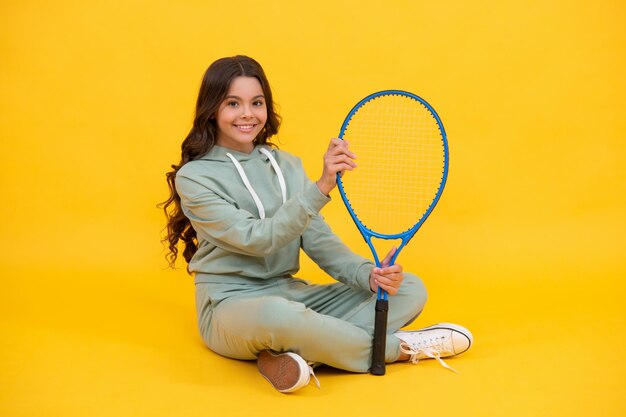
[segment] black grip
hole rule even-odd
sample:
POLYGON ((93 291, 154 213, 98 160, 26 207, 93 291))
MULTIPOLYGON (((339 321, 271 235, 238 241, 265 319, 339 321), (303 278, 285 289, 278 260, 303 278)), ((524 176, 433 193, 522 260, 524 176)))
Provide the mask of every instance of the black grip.
POLYGON ((385 358, 386 338, 387 324, 388 300, 377 299, 375 310, 375 321, 372 359, 371 374, 376 375, 385 375, 385 358))

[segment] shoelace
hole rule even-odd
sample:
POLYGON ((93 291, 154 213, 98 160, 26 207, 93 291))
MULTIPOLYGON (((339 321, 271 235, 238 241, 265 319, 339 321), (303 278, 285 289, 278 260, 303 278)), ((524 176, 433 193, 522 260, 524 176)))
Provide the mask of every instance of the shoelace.
POLYGON ((453 353, 446 350, 443 341, 438 342, 436 341, 432 344, 428 346, 415 346, 404 343, 400 343, 400 350, 404 353, 411 355, 410 360, 412 364, 416 364, 420 361, 420 356, 425 356, 436 360, 445 368, 457 373, 458 371, 446 363, 444 361, 441 357, 442 353, 453 353))
POLYGON ((319 389, 321 389, 320 383, 315 374, 314 373, 313 369, 310 365, 309 367, 310 377, 312 377, 314 379, 316 387, 319 389))

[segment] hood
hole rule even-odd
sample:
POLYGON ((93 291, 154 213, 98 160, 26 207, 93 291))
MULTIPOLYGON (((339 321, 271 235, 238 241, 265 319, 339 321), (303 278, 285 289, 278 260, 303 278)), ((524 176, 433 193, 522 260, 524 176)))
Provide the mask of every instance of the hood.
POLYGON ((227 148, 216 145, 209 152, 199 159, 205 160, 232 163, 235 167, 243 183, 247 189, 256 205, 261 219, 265 219, 265 210, 263 205, 256 192, 249 181, 241 162, 257 159, 265 161, 269 161, 273 169, 277 176, 281 190, 283 205, 287 199, 286 186, 283 174, 275 158, 272 154, 275 151, 266 145, 256 146, 249 154, 240 152, 227 148))
POLYGON ((267 145, 258 145, 249 153, 240 152, 227 148, 215 144, 210 151, 198 159, 205 160, 226 162, 231 163, 231 159, 226 154, 231 154, 240 162, 256 159, 268 160, 268 157, 259 150, 263 148, 275 154, 275 148, 267 145))

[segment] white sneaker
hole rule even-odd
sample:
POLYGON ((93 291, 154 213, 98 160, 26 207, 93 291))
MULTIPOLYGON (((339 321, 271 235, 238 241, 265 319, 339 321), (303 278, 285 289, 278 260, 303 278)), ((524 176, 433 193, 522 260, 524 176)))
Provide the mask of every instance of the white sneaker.
POLYGON ((461 326, 449 323, 441 323, 418 330, 412 331, 399 331, 393 334, 401 340, 400 348, 402 352, 411 355, 410 360, 413 364, 417 364, 420 359, 431 358, 438 360, 441 365, 457 373, 455 369, 445 363, 442 358, 454 356, 464 352, 469 349, 473 341, 473 336, 467 329, 461 326))
POLYGON ((297 390, 309 384, 311 376, 314 378, 317 388, 321 387, 319 382, 315 376, 312 369, 304 359, 298 355, 292 352, 276 353, 266 350, 260 353, 257 360, 257 366, 260 372, 272 385, 277 390, 282 393, 289 393, 297 390))

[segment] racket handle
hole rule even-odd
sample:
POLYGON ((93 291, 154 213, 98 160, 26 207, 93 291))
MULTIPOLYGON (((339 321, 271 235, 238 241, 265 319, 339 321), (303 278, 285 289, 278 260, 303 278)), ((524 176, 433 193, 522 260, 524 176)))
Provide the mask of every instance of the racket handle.
POLYGON ((387 324, 388 304, 388 300, 378 299, 375 308, 375 320, 372 361, 371 372, 374 375, 385 375, 385 359, 386 337, 387 324))

